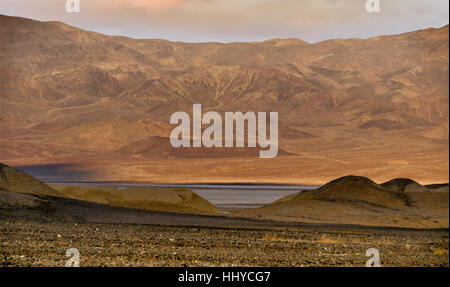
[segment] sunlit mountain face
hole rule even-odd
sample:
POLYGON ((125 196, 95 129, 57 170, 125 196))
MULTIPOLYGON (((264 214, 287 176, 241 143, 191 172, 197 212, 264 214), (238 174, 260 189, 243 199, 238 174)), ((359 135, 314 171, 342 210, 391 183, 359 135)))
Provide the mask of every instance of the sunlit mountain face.
POLYGON ((448 26, 368 39, 329 40, 312 45, 299 39, 275 39, 262 42, 220 43, 189 43, 112 37, 82 30, 57 22, 42 22, 0 15, 0 103, 1 161, 13 165, 50 164, 73 164, 93 179, 138 180, 181 182, 222 181, 259 181, 321 184, 332 178, 357 171, 376 180, 387 180, 393 177, 408 177, 429 182, 448 181, 448 111, 449 107, 448 26), (235 149, 216 148, 176 149, 170 145, 170 115, 178 110, 192 113, 193 103, 201 103, 203 111, 279 112, 279 145, 278 157, 265 161, 258 158, 258 149, 246 147, 235 149), (219 161, 221 168, 213 168, 219 161))

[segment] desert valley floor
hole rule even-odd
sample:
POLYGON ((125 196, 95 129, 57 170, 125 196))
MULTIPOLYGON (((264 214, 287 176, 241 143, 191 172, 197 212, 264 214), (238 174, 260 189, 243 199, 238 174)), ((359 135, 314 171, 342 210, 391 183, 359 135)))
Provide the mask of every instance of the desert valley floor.
POLYGON ((66 249, 73 248, 80 249, 80 266, 264 266, 347 266, 364 267, 367 261, 366 250, 370 248, 377 248, 380 252, 380 262, 382 266, 421 266, 426 267, 449 266, 449 245, 448 230, 412 230, 369 228, 338 226, 324 229, 321 225, 305 227, 249 227, 245 228, 184 226, 166 226, 135 224, 115 224, 60 222, 49 223, 36 221, 15 220, 7 219, 0 222, 0 266, 55 266, 64 267, 67 259, 65 255, 66 249))
POLYGON ((171 188, 87 186, 47 185, 18 170, 2 165, 0 171, 0 266, 64 266, 66 261, 65 253, 68 248, 77 248, 81 254, 81 266, 365 266, 367 248, 378 248, 382 266, 449 266, 448 200, 448 183, 424 186, 407 179, 396 179, 379 185, 366 178, 349 176, 338 179, 318 188, 290 194, 276 201, 257 208, 246 208, 225 213, 200 196, 186 188, 171 188))

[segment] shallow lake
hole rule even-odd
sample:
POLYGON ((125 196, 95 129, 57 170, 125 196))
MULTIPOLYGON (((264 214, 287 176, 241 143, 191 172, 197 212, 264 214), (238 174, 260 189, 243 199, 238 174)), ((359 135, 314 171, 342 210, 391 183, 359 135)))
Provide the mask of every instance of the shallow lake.
POLYGON ((218 207, 220 209, 224 211, 234 211, 249 208, 256 208, 273 202, 288 195, 302 191, 317 188, 313 186, 280 185, 260 184, 150 184, 128 183, 93 183, 67 182, 61 183, 48 181, 46 183, 82 186, 113 186, 118 188, 123 187, 141 187, 164 188, 188 188, 218 207))

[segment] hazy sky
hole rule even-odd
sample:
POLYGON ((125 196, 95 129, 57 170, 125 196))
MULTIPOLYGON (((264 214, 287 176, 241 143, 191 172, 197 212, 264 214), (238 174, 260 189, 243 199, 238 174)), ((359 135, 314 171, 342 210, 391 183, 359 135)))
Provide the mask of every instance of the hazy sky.
POLYGON ((299 38, 309 42, 315 42, 332 38, 367 37, 384 34, 392 34, 432 27, 440 27, 449 23, 449 0, 380 0, 381 13, 367 13, 365 7, 366 0, 81 0, 81 13, 67 13, 65 9, 65 0, 0 0, 0 14, 30 18, 43 21, 56 20, 85 29, 111 35, 121 35, 137 38, 161 38, 170 40, 195 42, 206 41, 228 42, 233 41, 258 41, 274 38, 299 38))

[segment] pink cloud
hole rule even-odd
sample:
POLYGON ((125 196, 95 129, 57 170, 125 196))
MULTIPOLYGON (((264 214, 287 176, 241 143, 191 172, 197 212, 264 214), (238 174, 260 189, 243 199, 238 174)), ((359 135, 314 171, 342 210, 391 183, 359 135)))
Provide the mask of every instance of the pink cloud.
POLYGON ((106 1, 104 0, 97 4, 103 10, 114 10, 118 8, 122 8, 124 7, 141 9, 152 10, 157 10, 168 9, 176 7, 180 7, 184 5, 187 0, 108 0, 106 1))
POLYGON ((132 1, 126 0, 119 0, 119 2, 129 3, 132 7, 143 8, 158 8, 158 9, 162 8, 166 8, 183 6, 185 2, 185 0, 130 0, 132 1))

